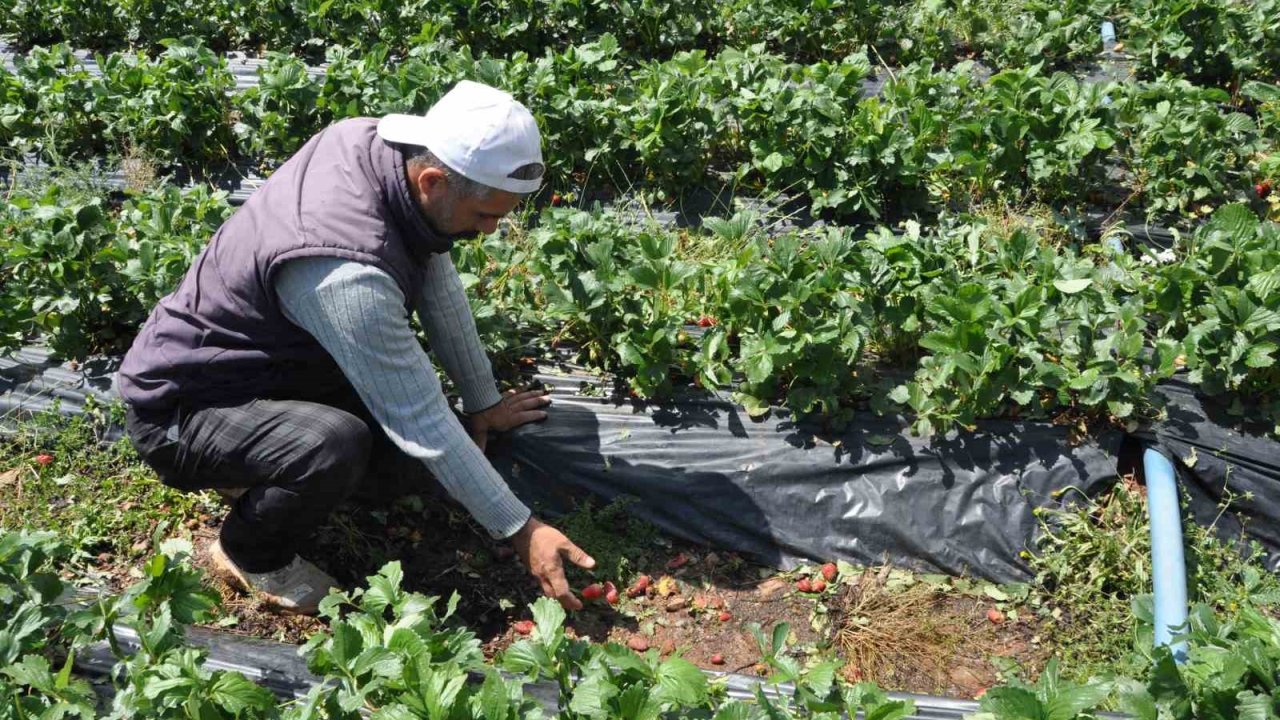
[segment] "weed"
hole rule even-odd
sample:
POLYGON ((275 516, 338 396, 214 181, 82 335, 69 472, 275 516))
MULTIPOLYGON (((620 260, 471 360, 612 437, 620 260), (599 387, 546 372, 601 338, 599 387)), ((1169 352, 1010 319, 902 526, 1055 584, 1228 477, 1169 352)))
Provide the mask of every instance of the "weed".
POLYGON ((72 546, 92 555, 110 554, 101 560, 136 561, 152 551, 152 537, 181 531, 182 525, 205 518, 217 504, 205 494, 183 494, 163 486, 137 456, 127 439, 108 441, 108 428, 119 423, 122 407, 90 402, 85 413, 74 417, 63 416, 55 407, 18 424, 11 435, 0 436, 0 528, 57 528, 72 546), (39 466, 34 459, 41 454, 53 456, 51 464, 39 466))
MULTIPOLYGON (((1136 645, 1149 644, 1151 638, 1141 631, 1133 608, 1151 591, 1150 532, 1145 496, 1132 481, 1116 485, 1111 492, 1071 509, 1040 511, 1043 532, 1038 551, 1029 558, 1036 574, 1032 602, 1040 605, 1047 620, 1048 640, 1061 657, 1065 673, 1077 679, 1105 669, 1123 672, 1136 645)), ((1184 522, 1184 532, 1188 567, 1188 600, 1210 606, 1230 618, 1247 604, 1275 606, 1280 599, 1280 580, 1260 566, 1257 546, 1244 549, 1218 535, 1215 528, 1184 522)))

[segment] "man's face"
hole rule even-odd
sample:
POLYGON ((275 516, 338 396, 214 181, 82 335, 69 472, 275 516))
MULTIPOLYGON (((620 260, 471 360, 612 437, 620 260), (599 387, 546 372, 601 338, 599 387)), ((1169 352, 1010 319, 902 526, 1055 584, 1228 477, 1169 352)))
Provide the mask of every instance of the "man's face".
POLYGON ((511 213, 522 199, 521 195, 499 190, 494 190, 479 196, 462 196, 449 186, 447 178, 437 169, 427 168, 411 175, 411 182, 417 190, 417 200, 427 222, 437 234, 450 238, 460 238, 495 232, 500 220, 511 213))

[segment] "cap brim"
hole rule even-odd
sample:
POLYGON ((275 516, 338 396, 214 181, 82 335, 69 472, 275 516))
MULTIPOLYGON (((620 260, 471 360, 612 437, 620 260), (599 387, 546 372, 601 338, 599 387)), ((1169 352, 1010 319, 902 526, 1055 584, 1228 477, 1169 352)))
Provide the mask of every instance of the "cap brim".
POLYGON ((426 146, 429 125, 427 119, 422 116, 399 114, 390 114, 381 118, 377 125, 377 133, 379 137, 390 142, 426 146))

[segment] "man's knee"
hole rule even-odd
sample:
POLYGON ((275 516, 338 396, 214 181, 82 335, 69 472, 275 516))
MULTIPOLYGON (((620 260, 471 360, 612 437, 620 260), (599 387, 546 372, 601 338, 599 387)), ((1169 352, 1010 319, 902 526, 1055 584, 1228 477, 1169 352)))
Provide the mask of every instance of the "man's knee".
POLYGON ((354 488, 363 475, 368 464, 372 443, 372 434, 366 423, 356 416, 343 412, 334 412, 311 428, 303 452, 299 453, 288 473, 297 485, 305 487, 305 492, 339 496, 345 496, 354 488))

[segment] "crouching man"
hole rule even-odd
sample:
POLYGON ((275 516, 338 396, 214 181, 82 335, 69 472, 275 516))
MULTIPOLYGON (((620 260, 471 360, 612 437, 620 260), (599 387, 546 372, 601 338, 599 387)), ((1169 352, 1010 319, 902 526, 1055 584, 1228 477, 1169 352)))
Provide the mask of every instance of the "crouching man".
POLYGON ((545 592, 570 609, 581 607, 565 580, 562 559, 590 569, 595 561, 560 532, 532 516, 482 454, 485 436, 545 418, 549 399, 537 391, 500 395, 449 251, 456 238, 495 231, 500 220, 540 187, 543 167, 538 126, 525 106, 495 88, 464 80, 424 115, 343 120, 314 136, 220 227, 176 290, 156 306, 124 360, 117 385, 128 406, 127 433, 140 454, 166 484, 187 491, 214 488, 238 495, 209 551, 216 573, 285 613, 314 613, 334 579, 303 558, 310 534, 340 501, 353 494, 377 495, 371 483, 387 460, 403 481, 405 468, 421 490, 438 481, 495 539, 508 539, 545 592), (436 359, 460 389, 469 429, 453 414, 408 319, 416 308, 436 359))

